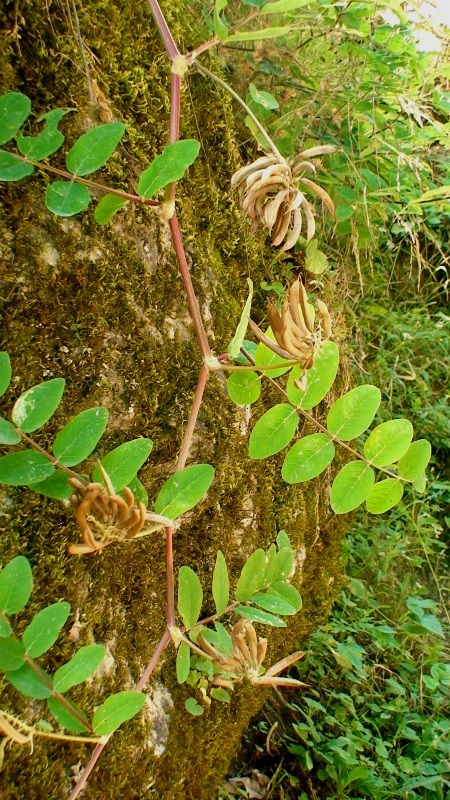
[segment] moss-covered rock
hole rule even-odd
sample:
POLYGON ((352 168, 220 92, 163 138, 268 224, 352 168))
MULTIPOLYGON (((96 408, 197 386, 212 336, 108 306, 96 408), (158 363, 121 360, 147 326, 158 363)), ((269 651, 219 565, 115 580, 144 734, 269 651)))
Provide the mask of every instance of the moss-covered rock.
MULTIPOLYGON (((131 206, 106 229, 95 226, 92 210, 72 219, 55 218, 44 206, 43 195, 48 176, 36 172, 32 178, 1 186, 0 226, 2 345, 12 356, 14 379, 2 402, 6 414, 20 392, 46 378, 63 375, 68 385, 58 413, 35 438, 46 447, 69 416, 94 405, 106 405, 111 419, 99 453, 139 435, 152 437, 155 447, 140 476, 151 498, 174 467, 196 385, 201 360, 168 232, 154 211, 131 206)), ((123 188, 136 185, 136 176, 167 143, 169 111, 169 74, 165 54, 145 3, 90 0, 76 6, 99 103, 91 107, 71 3, 7 2, 0 13, 0 92, 16 89, 30 95, 36 116, 56 106, 76 108, 61 124, 69 143, 93 124, 113 118, 127 122, 127 136, 99 179, 123 188)), ((215 374, 208 383, 189 459, 213 463, 217 477, 207 498, 181 525, 175 539, 176 569, 183 563, 195 568, 208 590, 218 546, 224 551, 235 582, 245 559, 256 546, 268 547, 281 527, 287 529, 297 553, 296 581, 303 594, 303 610, 281 634, 275 631, 270 641, 269 661, 296 649, 325 616, 333 598, 343 528, 327 509, 327 477, 293 489, 281 481, 281 457, 254 463, 247 457, 248 418, 228 400, 223 380, 215 374)), ((104 642, 109 650, 100 677, 70 694, 89 713, 108 694, 135 685, 165 628, 164 545, 160 533, 128 544, 110 546, 97 557, 68 558, 65 545, 79 536, 68 508, 27 490, 5 488, 1 496, 2 564, 20 552, 32 561, 36 588, 18 629, 43 605, 65 598, 72 604, 70 623, 42 665, 51 672, 74 654, 77 643, 104 642)), ((167 649, 150 684, 148 708, 113 737, 83 795, 89 800, 162 798, 211 800, 250 719, 262 703, 262 694, 245 685, 234 693, 231 706, 216 703, 198 719, 183 710, 187 691, 175 682, 173 649, 167 649)), ((230 192, 229 178, 239 163, 230 102, 219 90, 194 73, 183 90, 181 136, 200 139, 202 154, 179 188, 179 212, 187 254, 203 317, 215 352, 223 352, 235 329, 249 274, 257 285, 264 276, 264 244, 249 236, 230 192)), ((35 741, 34 751, 13 745, 0 778, 0 794, 9 800, 60 800, 69 794, 80 767, 89 759, 89 747, 35 741)), ((189 7, 172 6, 167 12, 177 40, 187 49, 202 41, 198 15, 189 7)), ((6 685, 2 694, 9 709, 35 723, 45 711, 40 702, 29 703, 6 685)), ((251 408, 259 416, 270 396, 251 408)), ((206 592, 205 612, 212 610, 211 596, 206 592)), ((64 166, 59 154, 51 163, 64 166)))

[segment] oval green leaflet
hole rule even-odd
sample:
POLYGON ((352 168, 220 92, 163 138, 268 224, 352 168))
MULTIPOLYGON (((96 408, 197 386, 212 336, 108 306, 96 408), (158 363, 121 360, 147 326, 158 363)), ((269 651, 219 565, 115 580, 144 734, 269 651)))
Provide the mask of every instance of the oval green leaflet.
POLYGON ((90 730, 89 721, 83 712, 72 702, 70 702, 70 706, 78 716, 75 716, 66 706, 61 704, 57 697, 47 697, 47 705, 50 712, 57 722, 69 731, 73 733, 85 733, 90 730), (84 719, 84 723, 80 721, 84 719))
POLYGON ((105 430, 108 419, 108 413, 107 409, 100 407, 85 410, 69 421, 57 435, 53 444, 53 453, 59 463, 67 467, 77 465, 89 456, 96 446, 105 430))
POLYGON ((306 388, 303 392, 295 385, 295 381, 299 379, 303 371, 299 365, 294 367, 289 377, 286 390, 290 401, 293 405, 309 411, 320 403, 329 391, 335 380, 339 364, 339 350, 336 344, 328 340, 320 349, 314 360, 313 367, 306 372, 307 381, 306 388))
POLYGON ((8 353, 4 351, 0 351, 0 397, 4 394, 8 388, 10 384, 11 378, 11 368, 10 357, 8 353))
MULTIPOLYGON (((130 483, 147 459, 152 449, 153 445, 152 440, 145 438, 140 438, 125 443, 110 451, 100 462, 103 468, 107 473, 112 484, 115 492, 118 492, 130 483)), ((95 482, 105 483, 100 470, 97 466, 93 472, 92 480, 95 482)))
POLYGON ((190 668, 190 658, 191 650, 189 646, 186 642, 182 641, 178 647, 176 661, 176 671, 178 683, 183 684, 189 676, 190 668))
POLYGON ((263 549, 256 549, 249 557, 243 567, 238 582, 235 595, 237 601, 242 602, 249 600, 252 595, 257 591, 265 587, 266 556, 263 549))
POLYGON ((45 203, 48 209, 57 216, 66 217, 74 216, 87 208, 90 202, 90 193, 86 186, 72 182, 66 181, 56 181, 48 186, 45 193, 45 203))
POLYGON ((108 224, 117 212, 130 202, 127 199, 108 193, 100 201, 97 205, 94 212, 94 220, 100 225, 104 225, 108 224))
POLYGON ((362 385, 350 391, 337 400, 330 409, 327 419, 327 430, 343 441, 348 441, 361 435, 371 424, 381 401, 381 392, 377 387, 370 385, 362 385))
POLYGON ((65 138, 63 134, 57 129, 57 126, 65 114, 69 113, 72 109, 55 109, 40 117, 38 121, 45 121, 45 126, 43 130, 35 136, 29 137, 25 137, 20 133, 17 139, 17 146, 20 152, 28 159, 34 161, 39 161, 46 158, 58 150, 64 142, 65 138))
POLYGON ((108 735, 117 729, 121 724, 129 719, 139 712, 145 703, 147 697, 143 693, 135 691, 122 691, 111 696, 95 711, 93 719, 93 726, 96 735, 101 736, 108 735))
POLYGON ((21 430, 26 433, 33 432, 41 427, 49 420, 56 410, 61 400, 64 391, 65 381, 63 378, 56 378, 37 385, 24 392, 18 399, 13 408, 12 415, 12 419, 15 425, 21 430))
POLYGON ((22 641, 25 647, 27 655, 31 658, 36 658, 40 656, 50 648, 56 641, 59 635, 60 630, 65 623, 70 612, 70 604, 66 602, 60 602, 51 605, 38 612, 25 630, 22 637, 22 641))
POLYGON ((285 481, 292 484, 307 481, 318 476, 333 460, 335 453, 335 448, 333 443, 326 434, 318 433, 305 437, 294 444, 287 453, 282 468, 282 476, 285 481))
POLYGON ((27 96, 19 92, 9 92, 0 96, 0 145, 4 144, 12 139, 18 132, 28 117, 31 111, 31 101, 27 96))
POLYGON ((191 166, 198 156, 200 146, 199 142, 193 139, 187 139, 178 141, 167 146, 160 155, 156 157, 148 169, 141 174, 138 183, 138 194, 142 197, 147 199, 153 196, 159 189, 163 188, 169 184, 182 178, 189 166, 191 166))
POLYGON ((212 592, 217 614, 222 615, 229 603, 229 577, 226 562, 223 553, 219 550, 216 557, 216 562, 213 575, 212 588, 212 592))
POLYGON ((401 481, 394 478, 388 478, 374 484, 371 489, 366 501, 367 510, 371 513, 376 514, 381 514, 389 510, 400 502, 403 495, 404 485, 401 481))
POLYGON ((25 607, 30 597, 33 585, 33 581, 31 567, 27 559, 22 556, 17 556, 0 571, 0 609, 6 614, 12 614, 17 613, 25 607))
POLYGON ((374 429, 369 436, 364 445, 364 455, 375 467, 383 467, 392 464, 405 455, 411 443, 413 432, 413 425, 406 419, 395 419, 381 424, 374 429))
POLYGON ((24 162, 14 155, 5 151, 0 151, 0 181, 11 182, 19 180, 30 175, 34 172, 34 167, 30 164, 24 162))
POLYGON ((185 708, 187 712, 194 716, 199 716, 203 714, 204 710, 203 708, 197 701, 194 697, 189 697, 185 702, 185 708))
POLYGON ((19 691, 26 696, 37 699, 45 699, 51 696, 53 692, 51 677, 39 668, 38 674, 26 663, 18 669, 14 671, 5 671, 5 675, 10 683, 19 691))
POLYGON ((398 475, 406 480, 415 480, 425 471, 431 456, 431 446, 430 442, 424 439, 419 439, 412 443, 405 454, 399 459, 397 467, 398 475))
POLYGON ((21 441, 21 437, 14 426, 10 422, 5 419, 0 418, 0 444, 11 445, 17 444, 21 441))
POLYGON ((261 624, 270 625, 274 627, 286 627, 286 624, 283 620, 271 613, 258 608, 239 605, 234 609, 236 613, 252 622, 256 622, 261 624))
POLYGON ((214 468, 206 464, 196 464, 188 467, 174 474, 162 487, 155 501, 154 508, 155 512, 171 519, 175 519, 195 507, 206 494, 209 489, 214 477, 214 468))
POLYGON ((298 424, 298 415, 293 407, 289 404, 278 404, 267 411, 258 421, 252 431, 249 442, 249 454, 252 459, 262 459, 275 454, 285 448, 293 438, 298 424))
POLYGON ((253 403, 259 398, 261 390, 261 378, 256 372, 242 370, 242 372, 235 371, 227 378, 227 389, 231 400, 238 405, 248 405, 253 403))
POLYGON ((104 645, 98 644, 83 646, 77 651, 70 661, 65 664, 56 671, 53 677, 54 690, 63 693, 67 691, 74 686, 85 681, 91 677, 102 661, 106 653, 106 649, 104 645))
POLYGON ((16 671, 24 665, 25 661, 25 650, 22 643, 10 636, 9 638, 2 638, 0 645, 0 669, 5 671, 16 671))
POLYGON ((192 628, 198 620, 203 602, 203 593, 200 581, 196 573, 189 566, 182 566, 179 571, 178 580, 178 601, 177 608, 186 629, 192 628))
POLYGON ((124 123, 114 122, 104 124, 96 127, 88 131, 81 136, 79 138, 67 154, 66 159, 66 164, 68 171, 77 176, 85 176, 99 169, 106 164, 119 143, 125 131, 125 127, 124 123))
POLYGON ((375 474, 372 468, 362 461, 352 461, 344 466, 338 473, 333 482, 330 499, 332 509, 337 514, 344 514, 356 508, 367 499, 375 480, 375 474))
POLYGON ((8 454, 0 459, 0 484, 11 485, 32 485, 40 482, 47 478, 54 473, 55 469, 54 465, 41 453, 30 449, 26 449, 20 451, 8 454))

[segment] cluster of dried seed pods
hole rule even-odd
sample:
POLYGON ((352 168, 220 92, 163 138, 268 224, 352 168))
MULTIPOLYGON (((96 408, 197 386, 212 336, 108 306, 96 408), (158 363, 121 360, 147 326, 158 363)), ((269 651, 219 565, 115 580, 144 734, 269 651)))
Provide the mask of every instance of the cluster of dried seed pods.
POLYGON ((230 656, 226 655, 218 650, 199 633, 197 641, 198 645, 209 659, 215 669, 213 681, 216 685, 232 689, 236 683, 246 679, 255 684, 271 686, 280 686, 303 687, 307 685, 295 679, 278 677, 279 673, 286 669, 304 656, 304 652, 298 651, 278 662, 264 671, 263 664, 267 649, 267 639, 258 637, 252 623, 242 618, 234 626, 231 632, 232 647, 230 656))
POLYGON ((257 338, 273 351, 283 358, 291 360, 297 360, 306 371, 313 366, 315 356, 321 343, 330 338, 332 332, 331 319, 327 306, 322 300, 317 299, 316 303, 320 322, 318 326, 308 302, 307 294, 303 284, 298 278, 288 290, 280 313, 273 303, 268 302, 268 315, 272 331, 276 339, 276 343, 266 336, 256 324, 250 320, 250 327, 257 338))
POLYGON ((69 482, 75 490, 70 499, 76 520, 80 528, 84 544, 69 544, 67 552, 72 555, 81 555, 99 551, 112 542, 132 539, 141 531, 146 520, 146 508, 140 500, 136 506, 132 491, 127 486, 122 490, 123 498, 115 493, 106 473, 102 470, 103 477, 107 488, 99 483, 84 484, 76 478, 71 478, 69 482))
POLYGON ((243 213, 251 218, 254 230, 260 223, 267 228, 271 237, 271 243, 275 246, 282 246, 283 252, 291 249, 299 238, 303 225, 302 211, 306 222, 306 237, 307 241, 313 238, 315 231, 315 223, 313 211, 310 204, 297 184, 301 183, 319 197, 326 205, 330 213, 334 214, 334 205, 328 193, 304 174, 316 171, 315 165, 308 159, 334 152, 335 148, 327 145, 307 149, 302 152, 290 163, 274 155, 266 155, 238 170, 232 177, 231 182, 233 186, 238 188, 243 213))

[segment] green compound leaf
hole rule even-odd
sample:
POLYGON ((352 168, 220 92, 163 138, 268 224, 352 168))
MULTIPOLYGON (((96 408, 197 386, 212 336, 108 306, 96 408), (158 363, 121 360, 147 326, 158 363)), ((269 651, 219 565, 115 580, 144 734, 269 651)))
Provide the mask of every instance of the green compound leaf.
POLYGON ((262 91, 258 90, 254 84, 250 82, 249 88, 250 96, 254 102, 262 107, 267 110, 274 110, 279 108, 279 104, 273 95, 266 91, 262 91))
POLYGON ((240 352, 240 348, 242 347, 247 329, 249 320, 253 293, 253 283, 251 279, 247 278, 249 289, 249 293, 242 312, 241 317, 234 336, 228 347, 228 352, 231 358, 233 359, 237 358, 240 352))
POLYGON ((138 194, 142 197, 147 199, 151 197, 160 189, 173 182, 182 178, 189 166, 191 166, 197 157, 199 152, 200 146, 199 142, 193 139, 188 139, 176 142, 167 146, 160 155, 156 157, 148 169, 141 174, 138 184, 138 194))
POLYGON ((194 697, 189 697, 185 702, 185 708, 191 715, 195 716, 199 716, 203 714, 204 710, 202 706, 198 704, 198 703, 194 697))
MULTIPOLYGON (((259 343, 256 349, 254 359, 257 366, 266 366, 274 363, 278 364, 283 363, 283 359, 262 343, 259 343)), ((273 378, 278 377, 286 373, 293 366, 289 365, 285 367, 281 367, 264 371, 264 374, 273 378)), ((275 338, 270 327, 265 331, 265 335, 270 339, 275 342, 275 338)))
POLYGON ((420 439, 411 444, 406 453, 400 459, 397 466, 399 476, 407 480, 414 480, 423 474, 427 466, 431 456, 431 446, 428 440, 420 439))
POLYGON ((57 722, 70 732, 75 733, 85 733, 90 730, 88 719, 78 706, 72 702, 70 704, 85 721, 84 726, 79 719, 71 713, 67 707, 62 705, 56 697, 49 697, 47 700, 47 705, 50 712, 57 722))
POLYGON ((292 615, 296 613, 296 609, 283 597, 270 591, 253 594, 250 601, 265 610, 275 614, 286 615, 292 615))
POLYGON ((249 442, 249 454, 252 459, 262 459, 275 454, 285 448, 292 439, 295 434, 298 423, 298 415, 293 407, 289 404, 279 404, 268 410, 258 421, 252 431, 249 442))
POLYGON ((242 31, 228 36, 225 40, 226 44, 234 42, 253 41, 257 41, 281 37, 286 35, 295 29, 288 27, 274 27, 272 28, 266 28, 255 31, 242 31))
POLYGON ((373 485, 367 498, 366 503, 367 510, 373 514, 381 514, 387 511, 396 505, 401 499, 403 495, 404 485, 402 482, 393 478, 388 478, 373 485))
POLYGON ((77 176, 84 176, 96 171, 106 164, 119 143, 125 131, 125 126, 123 123, 115 122, 101 125, 88 131, 80 137, 74 145, 69 151, 66 157, 66 164, 68 171, 77 176))
POLYGON ((411 443, 413 432, 413 427, 409 420, 403 419, 395 419, 384 423, 376 427, 369 436, 364 445, 364 455, 374 466, 382 467, 392 464, 405 455, 411 443))
POLYGON ((206 494, 210 487, 214 477, 214 468, 206 464, 199 464, 190 466, 174 474, 162 487, 155 501, 154 508, 156 513, 175 519, 195 507, 206 494))
POLYGON ((111 696, 96 710, 93 719, 93 724, 95 735, 102 736, 108 735, 114 731, 124 722, 130 719, 141 710, 146 700, 145 694, 135 691, 122 691, 111 696))
POLYGON ((282 477, 286 482, 291 484, 303 482, 316 477, 332 462, 335 454, 335 448, 333 443, 326 434, 319 433, 308 436, 295 443, 288 452, 285 458, 282 469, 282 477))
POLYGON ((374 470, 362 461, 352 461, 344 466, 337 475, 332 485, 330 501, 333 511, 337 514, 344 514, 356 508, 366 500, 374 483, 375 475, 374 470))
POLYGON ((243 606, 237 606, 234 610, 236 613, 252 622, 256 622, 261 624, 270 625, 274 627, 286 627, 286 623, 281 619, 270 613, 260 609, 243 606))
POLYGON ((40 161, 46 158, 58 150, 64 142, 65 138, 63 134, 57 129, 57 126, 65 114, 69 113, 71 109, 64 110, 60 109, 55 109, 40 117, 38 121, 46 121, 46 125, 40 133, 33 137, 25 137, 21 134, 18 136, 17 145, 20 152, 28 159, 34 161, 40 161))
POLYGON ((191 651, 189 645, 182 641, 178 647, 176 659, 176 674, 178 683, 183 684, 188 678, 190 670, 190 657, 191 651))
POLYGON ((216 687, 212 688, 210 694, 213 699, 223 702, 230 703, 231 699, 230 694, 222 687, 216 687))
POLYGON ((106 653, 106 648, 100 644, 95 644, 82 647, 78 650, 71 660, 58 669, 55 673, 53 679, 54 689, 61 693, 67 692, 72 687, 85 681, 91 677, 102 661, 106 653))
POLYGON ((55 471, 54 465, 42 454, 31 449, 27 449, 14 453, 12 453, 0 458, 0 484, 11 485, 32 485, 44 480, 55 471))
POLYGON ((216 557, 216 562, 213 575, 212 588, 212 592, 217 614, 220 616, 225 610, 229 602, 229 577, 226 562, 223 553, 219 550, 216 557))
POLYGON ((90 201, 90 193, 86 186, 72 182, 64 181, 56 181, 47 187, 45 195, 45 203, 48 209, 56 215, 64 217, 69 217, 77 214, 86 209, 90 201))
POLYGON ((74 491, 73 487, 69 484, 69 475, 57 468, 49 477, 44 480, 37 483, 33 483, 30 487, 32 491, 37 492, 47 497, 60 500, 69 499, 74 491))
POLYGON ((0 669, 6 671, 15 671, 22 667, 25 661, 25 651, 21 642, 11 637, 12 638, 3 638, 0 643, 0 669))
POLYGON ((280 530, 278 534, 277 535, 277 543, 279 550, 287 548, 292 549, 290 541, 288 536, 284 530, 280 530))
POLYGON ((60 631, 67 619, 70 612, 70 604, 66 602, 59 602, 49 606, 37 613, 25 630, 22 637, 22 641, 26 649, 27 655, 31 658, 36 658, 40 656, 45 652, 56 642, 60 631))
POLYGON ((266 3, 261 10, 261 14, 276 14, 290 12, 310 4, 313 0, 276 0, 276 2, 266 3))
POLYGON ((3 181, 10 182, 19 180, 30 175, 34 172, 34 167, 31 165, 22 161, 16 156, 5 151, 0 151, 0 180, 3 181))
POLYGON ((250 371, 236 372, 231 373, 227 380, 227 389, 231 400, 238 405, 248 405, 253 403, 259 398, 261 390, 261 381, 260 377, 257 373, 250 371))
POLYGON ((343 441, 348 441, 361 435, 370 425, 381 402, 381 393, 377 387, 370 385, 364 385, 355 388, 338 399, 330 409, 327 419, 327 429, 334 435, 343 441))
POLYGON ((0 351, 0 396, 2 396, 7 390, 10 384, 11 378, 11 366, 10 357, 8 353, 4 351, 0 351))
POLYGON ((53 445, 53 453, 60 464, 70 467, 78 464, 88 457, 95 448, 105 430, 108 419, 108 413, 107 409, 100 407, 85 410, 69 421, 57 435, 53 445))
POLYGON ((21 430, 26 433, 32 432, 40 428, 49 420, 56 410, 61 400, 64 391, 65 381, 63 378, 56 378, 37 385, 29 389, 20 396, 13 407, 12 415, 12 419, 15 425, 21 430))
POLYGON ((4 144, 9 141, 14 137, 28 117, 31 111, 31 100, 25 95, 18 92, 8 92, 0 97, 0 145, 4 144))
POLYGON ((52 689, 51 677, 40 668, 37 675, 29 665, 25 663, 20 669, 13 671, 4 671, 9 682, 19 691, 26 696, 38 699, 45 699, 51 696, 53 690, 52 689))
POLYGON ((289 377, 286 390, 291 403, 305 410, 310 410, 320 403, 329 391, 335 380, 339 364, 339 350, 337 346, 334 342, 328 341, 321 347, 315 359, 313 367, 307 371, 307 379, 306 390, 302 392, 295 386, 294 381, 299 379, 303 371, 300 366, 295 366, 292 371, 289 377))
MULTIPOLYGON (((107 454, 100 462, 110 479, 115 492, 118 492, 130 483, 147 459, 152 449, 153 445, 152 440, 145 438, 141 438, 122 444, 107 454)), ((92 478, 94 482, 104 483, 100 470, 97 466, 93 472, 92 478)))
POLYGON ((193 628, 199 617, 203 600, 203 593, 200 581, 196 573, 190 567, 182 566, 179 571, 178 584, 178 601, 177 608, 186 629, 193 628))
POLYGON ((8 421, 0 417, 0 444, 11 445, 17 444, 21 441, 21 437, 13 425, 8 421))
POLYGON ((266 558, 265 552, 261 549, 256 549, 249 557, 243 567, 238 582, 235 595, 237 601, 242 602, 249 600, 252 595, 265 586, 265 580, 266 558))
POLYGON ((294 614, 301 610, 302 606, 302 599, 300 594, 296 588, 290 584, 284 581, 275 581, 270 588, 270 594, 282 597, 294 610, 294 614))
POLYGON ((22 610, 26 605, 30 597, 33 585, 33 581, 31 567, 27 559, 22 556, 17 556, 4 567, 0 574, 0 609, 6 614, 15 614, 22 610))
POLYGON ((104 225, 108 224, 117 212, 130 202, 123 198, 113 194, 106 194, 100 201, 96 207, 94 213, 94 220, 100 225, 104 225))

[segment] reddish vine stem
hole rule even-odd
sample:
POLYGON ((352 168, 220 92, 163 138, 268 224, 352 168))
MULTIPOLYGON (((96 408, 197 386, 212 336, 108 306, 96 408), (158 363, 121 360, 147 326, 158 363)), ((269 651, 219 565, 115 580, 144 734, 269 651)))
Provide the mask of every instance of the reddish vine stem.
POLYGON ((169 628, 175 626, 175 612, 174 589, 173 547, 173 527, 169 526, 165 528, 166 534, 165 548, 166 556, 166 584, 167 606, 167 610, 166 614, 167 618, 167 627, 169 628))
POLYGON ((191 315, 203 358, 207 358, 211 356, 211 352, 201 316, 198 301, 193 287, 187 262, 182 242, 181 234, 176 214, 174 214, 169 221, 170 228, 174 247, 179 265, 181 275, 186 293, 191 315))
POLYGON ((163 41, 168 55, 171 60, 180 55, 180 53, 157 0, 147 0, 149 6, 156 25, 163 41))
POLYGON ((209 369, 203 364, 201 369, 194 399, 184 437, 177 464, 176 471, 180 471, 184 468, 192 441, 192 438, 203 396, 204 391, 209 375, 209 369))

